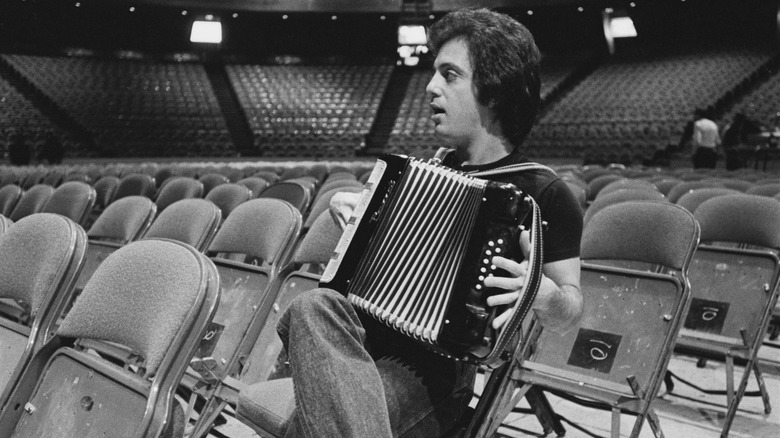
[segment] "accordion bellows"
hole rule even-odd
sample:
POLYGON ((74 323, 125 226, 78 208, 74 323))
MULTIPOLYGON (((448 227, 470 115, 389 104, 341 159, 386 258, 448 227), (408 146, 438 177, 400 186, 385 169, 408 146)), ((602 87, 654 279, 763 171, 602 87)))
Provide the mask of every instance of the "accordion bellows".
MULTIPOLYGON (((321 279, 321 285, 342 292, 359 309, 399 332, 422 343, 441 354, 489 365, 497 361, 513 336, 509 332, 503 336, 491 327, 492 319, 503 309, 486 306, 487 296, 507 291, 486 289, 482 281, 489 275, 507 275, 491 264, 491 256, 498 255, 517 260, 521 258, 518 237, 521 223, 535 223, 538 211, 532 199, 512 184, 489 181, 458 172, 434 162, 387 154, 378 161, 358 204, 321 279)), ((515 305, 514 327, 507 323, 503 331, 514 331, 525 316, 535 295, 539 280, 539 273, 527 277, 523 295, 515 305)), ((540 251, 534 251, 534 271, 541 269, 540 251)), ((541 237, 535 232, 532 241, 537 248, 541 237)))

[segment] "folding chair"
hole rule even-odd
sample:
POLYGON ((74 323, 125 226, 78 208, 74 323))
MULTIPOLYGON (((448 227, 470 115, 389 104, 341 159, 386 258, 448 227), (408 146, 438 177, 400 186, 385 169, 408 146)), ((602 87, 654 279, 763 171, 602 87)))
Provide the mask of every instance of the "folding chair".
POLYGON ((658 419, 651 406, 665 371, 690 298, 687 271, 699 238, 699 228, 692 214, 672 203, 649 201, 630 201, 606 207, 594 216, 584 229, 581 254, 583 259, 581 283, 584 307, 581 321, 567 333, 552 333, 534 324, 529 342, 519 346, 512 361, 491 373, 465 436, 492 437, 508 413, 532 387, 552 391, 571 400, 591 399, 612 411, 612 437, 619 437, 620 413, 627 412, 637 416, 630 437, 637 437, 647 417, 656 436, 662 436, 658 419), (664 267, 658 272, 610 266, 601 261, 626 260, 664 267))
MULTIPOLYGON (((241 399, 248 406, 262 405, 273 406, 277 401, 287 406, 294 403, 291 391, 286 391, 287 386, 291 389, 291 379, 283 379, 273 383, 265 381, 274 374, 280 376, 284 375, 282 349, 282 345, 276 332, 276 325, 281 314, 295 297, 318 286, 320 273, 312 273, 303 267, 316 266, 315 270, 319 271, 329 259, 339 240, 341 232, 328 212, 324 212, 312 227, 293 257, 293 261, 278 275, 271 286, 263 305, 271 309, 255 328, 260 330, 251 337, 245 337, 240 348, 249 352, 238 375, 226 378, 215 392, 213 398, 198 421, 193 438, 205 436, 218 414, 228 405, 237 409, 237 418, 258 431, 255 420, 263 423, 262 419, 257 420, 253 415, 242 416, 241 399), (280 383, 282 392, 274 391, 274 387, 280 383), (262 395, 256 398, 247 394, 262 395)), ((270 407, 269 414, 273 417, 279 417, 270 407)))
POLYGON ((77 279, 76 286, 77 291, 82 290, 97 268, 109 255, 122 246, 141 237, 149 228, 156 214, 156 204, 146 197, 142 196, 128 196, 118 200, 107 207, 87 231, 88 245, 83 268, 77 279))
POLYGON ((624 176, 612 173, 608 173, 600 176, 588 181, 589 192, 590 200, 593 200, 598 194, 598 192, 609 184, 619 180, 628 179, 624 177, 624 176))
POLYGON ((202 198, 204 191, 203 183, 191 177, 171 177, 166 180, 160 188, 155 200, 158 212, 162 212, 167 207, 171 204, 182 199, 197 198, 202 198))
POLYGON ((86 236, 82 228, 69 219, 55 214, 38 213, 24 218, 9 228, 0 238, 0 252, 3 256, 0 260, 0 298, 12 300, 0 302, 0 402, 0 412, 28 362, 54 329, 58 318, 72 296, 75 278, 82 265, 86 244, 86 236))
POLYGON ((31 169, 23 179, 20 185, 24 190, 28 190, 34 186, 42 183, 44 178, 48 172, 48 170, 42 167, 41 167, 31 169))
POLYGON ((144 196, 153 199, 156 192, 156 184, 153 177, 150 175, 142 173, 131 173, 122 177, 119 181, 111 199, 111 203, 126 196, 144 196))
POLYGON ((87 221, 95 203, 96 197, 96 192, 94 188, 88 184, 83 182, 71 181, 62 184, 54 190, 48 201, 40 211, 43 212, 60 214, 71 219, 82 227, 86 226, 87 221))
POLYGON ((257 177, 247 177, 237 181, 237 184, 243 185, 251 190, 253 198, 257 197, 264 189, 268 187, 269 182, 263 178, 257 177))
POLYGON ((252 191, 244 185, 233 183, 228 183, 219 185, 213 189, 206 195, 205 199, 214 203, 221 210, 223 219, 227 218, 235 208, 252 198, 252 191))
POLYGON ((287 202, 273 199, 255 199, 241 204, 228 218, 208 249, 219 271, 223 294, 219 309, 212 322, 209 340, 204 339, 193 363, 181 385, 205 401, 195 428, 195 433, 205 432, 225 405, 218 397, 226 380, 238 378, 247 364, 247 359, 266 318, 273 310, 276 290, 271 287, 290 256, 290 251, 301 230, 301 213, 287 202), (242 256, 241 261, 225 257, 236 253, 242 256))
POLYGON ((271 198, 283 200, 288 202, 297 208, 304 216, 308 210, 312 195, 312 191, 299 181, 281 181, 270 186, 261 193, 257 198, 271 198))
POLYGON ((204 196, 208 194, 211 190, 219 185, 229 183, 229 179, 224 175, 219 173, 213 172, 202 175, 197 179, 204 185, 204 196))
POLYGON ((221 222, 221 214, 219 208, 211 202, 204 199, 191 198, 174 202, 158 215, 144 235, 142 239, 166 238, 186 243, 201 251, 205 251, 213 238, 221 222))
POLYGON ((93 184, 93 188, 95 188, 97 197, 95 206, 96 212, 101 212, 113 200, 115 192, 119 184, 120 180, 118 177, 108 175, 100 178, 93 184))
POLYGON ((0 188, 0 214, 6 217, 9 217, 14 208, 23 194, 23 190, 18 185, 10 184, 0 188))
POLYGON ((676 203, 692 213, 694 213, 700 204, 714 197, 730 194, 736 194, 741 193, 736 190, 723 187, 721 188, 704 188, 696 189, 687 193, 686 193, 679 198, 676 203))
POLYGON ((77 437, 90 436, 127 436, 150 437, 183 435, 183 417, 174 415, 174 391, 216 309, 219 293, 218 275, 213 264, 205 255, 186 244, 167 240, 149 240, 131 243, 113 253, 99 268, 54 335, 39 349, 22 375, 0 416, 0 435, 77 437), (82 345, 87 340, 124 345, 136 355, 137 363, 122 368, 100 351, 96 354, 82 345))
POLYGON ((337 193, 342 192, 359 193, 363 191, 362 184, 358 186, 350 186, 336 187, 326 191, 322 191, 318 194, 304 223, 304 230, 308 230, 323 211, 327 211, 330 207, 331 198, 337 193))
POLYGON ((604 208, 608 206, 627 201, 654 200, 661 201, 665 199, 663 195, 657 191, 652 191, 644 189, 621 189, 597 197, 588 207, 583 218, 583 223, 587 224, 593 216, 604 208))
POLYGON ((25 217, 40 212, 51 196, 54 191, 54 188, 50 186, 42 184, 38 184, 25 191, 19 200, 8 218, 15 222, 16 222, 25 217))
POLYGON ((316 203, 316 198, 320 196, 320 194, 325 193, 335 188, 345 187, 362 189, 364 184, 358 181, 354 177, 351 179, 346 178, 327 181, 319 188, 315 201, 316 203))
POLYGON ((667 198, 671 203, 676 203, 679 198, 685 194, 697 189, 706 188, 714 188, 725 187, 721 182, 710 180, 683 180, 672 187, 667 194, 667 198))
POLYGON ((619 179, 609 183, 600 190, 595 198, 596 199, 619 190, 647 190, 653 192, 659 192, 658 188, 653 184, 647 181, 638 179, 619 179))
POLYGON ((725 359, 728 408, 721 435, 727 437, 739 404, 745 393, 751 370, 755 375, 767 414, 772 412, 757 355, 777 301, 780 270, 778 255, 780 248, 780 204, 773 198, 757 195, 738 194, 715 197, 701 204, 694 213, 702 228, 702 243, 697 250, 690 269, 690 277, 693 299, 678 340, 675 351, 707 358, 725 359), (734 359, 744 360, 746 364, 738 385, 734 388, 734 359), (722 243, 739 244, 727 246, 722 243))

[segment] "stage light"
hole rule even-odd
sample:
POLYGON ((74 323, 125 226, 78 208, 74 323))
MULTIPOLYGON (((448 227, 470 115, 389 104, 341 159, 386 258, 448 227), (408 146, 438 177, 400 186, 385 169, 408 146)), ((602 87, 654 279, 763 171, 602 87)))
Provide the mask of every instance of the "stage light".
POLYGON ((631 18, 627 16, 622 17, 613 17, 610 22, 610 27, 612 34, 613 38, 623 38, 636 37, 637 33, 633 22, 631 18))
POLYGON ((421 25, 400 25, 398 28, 398 45, 423 45, 427 44, 427 37, 425 27, 421 25))
POLYGON ((222 42, 222 26, 220 21, 212 20, 213 21, 195 20, 192 25, 190 41, 194 43, 219 44, 222 42))

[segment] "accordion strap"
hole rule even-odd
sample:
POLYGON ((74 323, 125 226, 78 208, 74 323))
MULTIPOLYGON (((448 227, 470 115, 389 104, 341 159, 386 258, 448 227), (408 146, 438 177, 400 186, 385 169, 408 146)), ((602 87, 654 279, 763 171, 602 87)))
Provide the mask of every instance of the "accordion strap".
POLYGON ((543 247, 541 226, 542 222, 539 208, 534 199, 530 198, 533 206, 531 214, 530 239, 531 248, 527 257, 528 265, 521 295, 515 303, 513 313, 500 330, 495 342, 494 352, 491 356, 484 358, 483 364, 491 368, 497 367, 510 358, 518 343, 524 342, 524 336, 520 332, 523 323, 534 302, 541 283, 543 259, 542 249, 543 247))
MULTIPOLYGON (((547 166, 534 162, 527 162, 525 163, 518 163, 482 171, 467 172, 469 175, 479 177, 499 175, 531 170, 542 170, 547 171, 553 174, 556 174, 554 170, 547 166)), ((445 158, 454 151, 454 149, 442 147, 437 150, 433 160, 440 162, 444 162, 445 158)))

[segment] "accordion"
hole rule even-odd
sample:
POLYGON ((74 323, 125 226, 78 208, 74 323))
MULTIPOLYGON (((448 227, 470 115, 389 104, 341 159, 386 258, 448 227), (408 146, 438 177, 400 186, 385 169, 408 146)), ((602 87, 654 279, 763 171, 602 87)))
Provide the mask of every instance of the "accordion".
POLYGON ((532 198, 511 184, 488 181, 450 169, 436 162, 396 155, 385 155, 378 160, 330 261, 321 277, 320 285, 343 293, 358 309, 443 355, 492 367, 503 362, 517 341, 520 326, 531 306, 541 279, 541 234, 538 208, 532 198), (491 264, 492 255, 497 255, 516 260, 522 260, 518 237, 522 227, 530 227, 532 248, 521 297, 514 303, 512 317, 498 330, 492 328, 492 319, 509 306, 490 307, 486 303, 487 297, 507 290, 486 287, 481 283, 489 275, 508 275, 491 264))

